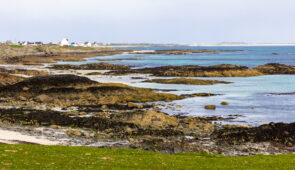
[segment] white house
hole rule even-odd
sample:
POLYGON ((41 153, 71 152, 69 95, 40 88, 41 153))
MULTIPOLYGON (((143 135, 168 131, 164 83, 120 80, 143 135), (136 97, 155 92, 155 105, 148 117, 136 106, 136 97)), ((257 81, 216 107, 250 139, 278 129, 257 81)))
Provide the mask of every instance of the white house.
POLYGON ((62 41, 59 42, 59 45, 62 46, 69 46, 70 44, 67 38, 63 38, 62 41))
POLYGON ((84 45, 84 47, 92 47, 92 44, 89 42, 85 42, 84 45))
POLYGON ((78 43, 74 42, 73 43, 72 41, 71 46, 76 47, 80 46, 78 43))
POLYGON ((23 45, 24 46, 28 45, 28 42, 26 41, 20 41, 19 40, 18 45, 23 45))
POLYGON ((101 47, 101 45, 95 41, 92 45, 92 47, 101 47))

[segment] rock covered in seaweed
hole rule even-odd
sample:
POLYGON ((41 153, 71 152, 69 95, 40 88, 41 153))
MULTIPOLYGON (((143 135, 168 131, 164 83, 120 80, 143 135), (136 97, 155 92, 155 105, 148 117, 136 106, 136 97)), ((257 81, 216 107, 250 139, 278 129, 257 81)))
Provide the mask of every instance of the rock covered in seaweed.
POLYGON ((270 124, 265 124, 258 127, 236 126, 225 126, 221 129, 214 132, 212 136, 217 139, 220 143, 237 144, 245 143, 246 142, 275 142, 284 144, 288 146, 293 146, 295 143, 295 123, 288 124, 282 123, 268 123, 270 124))
POLYGON ((112 71, 107 74, 112 74, 116 75, 133 73, 152 74, 154 76, 164 77, 162 76, 171 77, 236 77, 255 76, 259 76, 264 74, 254 69, 249 69, 248 67, 244 66, 237 65, 223 64, 224 65, 206 66, 189 65, 181 66, 167 66, 151 68, 136 69, 126 70, 122 70, 112 71))
POLYGON ((30 78, 16 84, 5 86, 0 88, 0 97, 9 98, 13 101, 19 101, 17 96, 21 96, 28 99, 27 104, 32 104, 32 102, 42 103, 51 106, 68 106, 91 105, 100 105, 125 104, 129 102, 133 102, 137 103, 159 101, 171 101, 185 98, 190 96, 170 94, 166 93, 155 93, 152 89, 131 87, 123 84, 111 83, 98 83, 87 78, 73 75, 52 75, 50 76, 43 76, 30 78), (39 95, 47 95, 46 100, 40 99, 39 95))
POLYGON ((61 64, 57 65, 50 66, 49 68, 53 69, 62 70, 67 70, 71 69, 76 70, 129 70, 130 68, 129 66, 121 65, 112 64, 108 63, 90 63, 92 64, 75 65, 66 64, 62 65, 61 64))
POLYGON ((295 74, 295 66, 281 64, 275 63, 271 63, 267 64, 255 67, 254 69, 258 70, 258 71, 263 73, 266 74, 295 74))
POLYGON ((175 78, 173 79, 152 79, 144 81, 145 82, 157 83, 168 84, 181 84, 198 85, 206 85, 223 84, 230 84, 231 82, 224 81, 212 80, 206 80, 196 79, 180 78, 175 78))

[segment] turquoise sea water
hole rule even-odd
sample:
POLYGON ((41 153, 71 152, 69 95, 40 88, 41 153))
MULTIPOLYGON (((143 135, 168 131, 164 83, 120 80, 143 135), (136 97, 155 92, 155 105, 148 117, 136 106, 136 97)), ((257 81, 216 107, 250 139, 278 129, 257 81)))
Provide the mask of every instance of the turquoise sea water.
POLYGON ((283 46, 281 47, 129 47, 126 49, 149 50, 156 50, 179 49, 191 49, 196 50, 200 49, 219 50, 242 50, 244 51, 230 52, 224 52, 217 54, 210 54, 206 53, 185 55, 164 55, 134 54, 122 55, 106 56, 90 58, 84 62, 59 62, 62 64, 66 63, 75 64, 81 64, 99 62, 103 62, 99 59, 124 59, 120 61, 102 61, 110 63, 117 64, 129 65, 137 67, 154 67, 168 65, 202 65, 206 66, 211 65, 226 64, 245 65, 243 66, 253 67, 264 64, 269 63, 280 63, 284 64, 295 65, 295 46, 283 46))
MULTIPOLYGON (((172 102, 164 105, 172 104, 174 109, 163 107, 163 112, 171 114, 178 114, 194 116, 215 116, 232 117, 236 118, 224 123, 244 124, 259 125, 268 122, 287 122, 285 123, 295 122, 295 95, 277 95, 272 93, 295 93, 295 75, 272 75, 270 76, 244 77, 228 78, 199 78, 202 79, 210 79, 230 81, 234 83, 230 84, 220 84, 208 86, 190 85, 156 84, 158 83, 143 83, 138 80, 130 80, 126 83, 133 86, 161 89, 174 89, 178 90, 169 93, 181 94, 205 92, 207 93, 222 94, 217 96, 207 97, 196 97, 172 102), (217 105, 217 110, 207 110, 203 107, 208 104, 213 104, 217 105), (228 106, 219 105, 223 101, 229 102, 228 106), (182 105, 182 108, 176 108, 175 105, 182 105)), ((60 62, 60 64, 68 63, 69 64, 80 64, 101 62, 101 59, 125 59, 118 61, 102 61, 104 62, 134 66, 135 68, 142 67, 154 67, 168 65, 205 65, 230 64, 235 64, 253 67, 267 63, 279 63, 291 65, 295 65, 295 47, 290 46, 288 47, 168 47, 156 47, 136 48, 134 49, 141 50, 174 49, 202 49, 225 50, 243 50, 243 51, 219 53, 220 54, 208 54, 176 55, 153 55, 143 54, 139 55, 129 54, 101 57, 90 58, 85 62, 60 62)), ((94 78, 95 80, 100 81, 100 78, 94 78)))
POLYGON ((147 87, 161 89, 175 89, 179 90, 171 93, 178 94, 186 94, 208 92, 206 93, 223 94, 218 96, 189 98, 182 100, 174 101, 168 104, 164 104, 167 106, 172 103, 174 106, 179 105, 184 106, 180 109, 174 107, 174 110, 163 106, 163 111, 170 114, 180 115, 201 116, 211 116, 234 117, 236 118, 225 123, 260 125, 260 124, 268 122, 289 122, 287 123, 295 122, 295 95, 277 95, 281 93, 286 93, 295 92, 295 75, 273 75, 269 76, 264 76, 240 78, 198 78, 201 79, 211 79, 229 81, 234 83, 230 84, 205 85, 178 85, 168 84, 146 83, 138 83, 134 86, 141 87, 147 87), (216 110, 207 110, 203 107, 208 104, 213 104, 217 106, 216 110), (220 104, 222 101, 226 101, 230 104, 225 106, 220 104), (231 115, 237 115, 235 116, 229 116, 231 115))

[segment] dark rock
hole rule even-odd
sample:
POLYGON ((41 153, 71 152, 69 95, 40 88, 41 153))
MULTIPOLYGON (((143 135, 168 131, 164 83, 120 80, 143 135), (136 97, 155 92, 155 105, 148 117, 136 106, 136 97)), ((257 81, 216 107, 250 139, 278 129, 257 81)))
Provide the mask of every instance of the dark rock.
POLYGON ((148 74, 152 74, 153 76, 157 76, 162 77, 160 76, 171 77, 235 77, 240 76, 238 77, 247 76, 252 76, 263 75, 263 74, 256 70, 251 69, 247 68, 249 67, 236 65, 222 64, 224 65, 206 66, 189 65, 183 66, 167 66, 151 68, 136 69, 126 70, 122 70, 112 71, 106 74, 117 75, 135 73, 148 74))
POLYGON ((223 128, 214 132, 212 135, 214 137, 221 143, 238 144, 240 144, 246 142, 276 142, 284 144, 289 146, 290 144, 294 145, 295 143, 295 123, 288 124, 282 123, 272 123, 268 124, 262 125, 258 127, 232 127, 223 128))
POLYGON ((10 85, 0 88, 0 92, 3 91, 30 91, 39 90, 44 88, 48 89, 48 88, 53 86, 56 87, 63 87, 71 85, 72 86, 85 84, 86 85, 95 84, 99 84, 98 83, 87 78, 68 74, 63 75, 43 76, 41 76, 33 77, 20 82, 12 85, 10 85))
POLYGON ((122 65, 118 65, 106 63, 90 63, 92 64, 76 65, 72 65, 68 64, 62 65, 54 65, 50 67, 51 69, 64 70, 74 69, 75 70, 128 70, 131 68, 128 66, 122 65))
POLYGON ((216 109, 216 105, 207 105, 203 108, 211 110, 215 110, 216 109))
POLYGON ((229 105, 229 103, 225 101, 223 101, 222 100, 221 105, 229 105))
POLYGON ((261 72, 265 74, 295 74, 295 66, 286 65, 282 64, 272 63, 268 63, 270 64, 267 64, 255 67, 254 69, 259 70, 257 71, 261 72))

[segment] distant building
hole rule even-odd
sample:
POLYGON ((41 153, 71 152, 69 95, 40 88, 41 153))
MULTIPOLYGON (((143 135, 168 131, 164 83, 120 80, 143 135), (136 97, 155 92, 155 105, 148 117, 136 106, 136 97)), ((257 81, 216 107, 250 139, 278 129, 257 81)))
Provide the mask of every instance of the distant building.
POLYGON ((36 45, 35 42, 27 42, 27 45, 36 45))
POLYGON ((37 45, 42 45, 44 43, 40 41, 36 41, 38 42, 34 42, 36 46, 37 45))
POLYGON ((59 43, 60 46, 69 46, 70 44, 67 38, 63 38, 59 43))
POLYGON ((19 40, 18 45, 23 45, 24 46, 28 45, 28 42, 26 41, 20 41, 19 40))
POLYGON ((26 42, 26 45, 30 45, 35 46, 44 44, 43 43, 39 41, 37 42, 26 42))
POLYGON ((84 45, 84 47, 92 47, 92 44, 89 42, 85 42, 84 45))
POLYGON ((101 44, 100 44, 95 41, 94 43, 93 41, 92 47, 101 47, 103 45, 101 44))
POLYGON ((105 46, 111 45, 111 43, 103 43, 104 47, 105 46))
POLYGON ((74 43, 73 41, 70 45, 70 46, 75 47, 81 46, 77 43, 75 41, 74 43))

